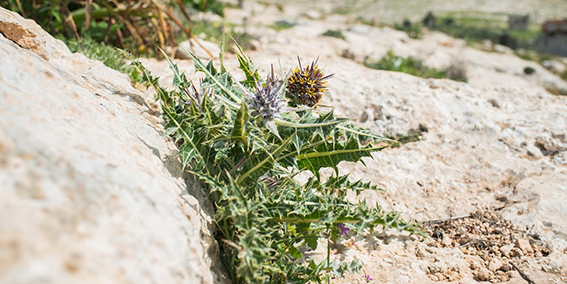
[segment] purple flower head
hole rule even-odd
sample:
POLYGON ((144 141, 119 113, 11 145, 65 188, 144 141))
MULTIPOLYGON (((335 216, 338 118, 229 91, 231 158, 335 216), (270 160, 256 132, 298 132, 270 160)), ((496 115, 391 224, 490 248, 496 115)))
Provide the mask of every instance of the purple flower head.
POLYGON ((367 282, 373 281, 374 280, 370 277, 371 276, 367 274, 365 275, 367 282))
POLYGON ((342 224, 338 224, 338 228, 339 227, 341 231, 340 233, 346 237, 348 236, 347 233, 350 229, 348 227, 347 228, 345 224, 341 223, 342 224))

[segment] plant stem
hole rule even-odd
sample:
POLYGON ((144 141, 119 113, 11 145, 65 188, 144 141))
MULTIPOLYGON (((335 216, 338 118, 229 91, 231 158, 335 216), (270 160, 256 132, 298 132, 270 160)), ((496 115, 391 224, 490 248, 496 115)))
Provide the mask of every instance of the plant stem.
POLYGON ((327 122, 319 123, 304 124, 296 123, 291 122, 279 119, 275 119, 275 121, 276 125, 281 126, 295 128, 310 128, 328 126, 329 126, 342 123, 345 121, 339 121, 341 120, 327 122))

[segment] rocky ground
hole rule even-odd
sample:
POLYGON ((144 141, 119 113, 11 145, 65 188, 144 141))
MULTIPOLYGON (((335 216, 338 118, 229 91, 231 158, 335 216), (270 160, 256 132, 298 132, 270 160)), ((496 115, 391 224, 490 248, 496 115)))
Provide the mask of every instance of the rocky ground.
MULTIPOLYGON (((534 62, 522 60, 504 47, 490 52, 470 48, 463 42, 438 33, 426 33, 422 40, 412 40, 404 33, 387 28, 362 25, 348 16, 331 14, 296 4, 278 5, 245 1, 244 9, 227 9, 227 20, 246 25, 246 31, 257 38, 248 54, 265 75, 271 64, 284 72, 296 64, 298 54, 305 63, 317 58, 326 73, 335 73, 322 104, 334 107, 338 115, 354 118, 356 123, 377 132, 392 135, 419 132, 420 140, 378 153, 364 165, 343 163, 340 170, 384 188, 386 192, 366 192, 360 197, 423 223, 430 237, 424 240, 387 230, 347 238, 332 246, 333 257, 348 260, 356 258, 363 262, 363 273, 337 278, 332 283, 385 283, 475 283, 479 282, 536 283, 567 283, 567 97, 551 95, 545 88, 567 89, 567 83, 534 62), (444 67, 458 59, 467 68, 469 84, 443 79, 425 79, 394 72, 371 70, 361 64, 365 58, 379 58, 390 49, 401 55, 414 55, 431 66, 444 67), (268 27, 278 20, 293 21, 296 26, 278 32, 268 27), (320 36, 327 28, 343 30, 346 40, 320 36), (528 65, 537 71, 525 76, 523 69, 528 65)), ((34 24, 0 8, 0 185, 0 283, 211 283, 218 279, 208 268, 218 268, 203 193, 183 180, 173 145, 164 141, 159 112, 150 96, 132 88, 126 77, 68 50, 34 24)), ((166 63, 146 58, 143 62, 166 82, 172 78, 166 63)), ((228 53, 224 64, 237 75, 237 60, 228 53)), ((193 75, 192 63, 179 59, 180 67, 193 75)))
MULTIPOLYGON (((352 177, 370 180, 386 189, 386 193, 366 192, 363 197, 384 207, 402 212, 403 216, 423 222, 431 238, 422 242, 412 237, 400 236, 392 232, 381 232, 364 236, 354 236, 334 246, 337 259, 360 259, 364 264, 363 273, 338 279, 333 283, 366 283, 368 274, 376 283, 475 283, 484 281, 518 283, 567 283, 567 138, 567 98, 549 94, 545 88, 567 89, 567 83, 538 64, 518 58, 510 49, 499 46, 489 52, 469 47, 465 42, 436 32, 427 32, 421 40, 410 39, 406 34, 386 27, 374 27, 353 22, 349 17, 310 10, 299 4, 282 6, 246 2, 244 9, 228 10, 227 20, 248 25, 245 31, 257 37, 253 50, 247 52, 264 74, 272 63, 285 71, 295 65, 297 54, 307 63, 319 56, 319 63, 327 73, 335 73, 322 104, 334 107, 338 115, 357 118, 357 123, 379 133, 392 135, 419 132, 421 140, 376 154, 373 160, 365 161, 367 166, 344 164, 340 170, 352 172, 352 177), (443 68, 457 61, 466 67, 469 83, 460 83, 448 80, 422 79, 399 73, 368 69, 361 64, 364 59, 380 59, 389 49, 400 55, 420 58, 429 66, 443 68), (280 19, 296 23, 294 27, 277 32, 268 27, 280 19), (346 40, 320 36, 328 29, 342 29, 346 40), (532 76, 524 74, 523 69, 528 66, 537 70, 532 76)), ((146 61, 166 76, 163 82, 169 81, 165 64, 146 61)), ((236 60, 229 54, 225 63, 236 71, 236 60)), ((181 65, 191 72, 191 64, 181 61, 181 65)))
POLYGON ((213 283, 211 264, 216 262, 208 250, 214 248, 207 224, 211 221, 203 211, 197 199, 186 192, 196 188, 185 183, 179 163, 168 159, 176 147, 164 140, 160 114, 142 94, 132 87, 128 77, 80 54, 72 54, 62 42, 53 38, 35 23, 0 7, 0 284, 79 283, 213 283))

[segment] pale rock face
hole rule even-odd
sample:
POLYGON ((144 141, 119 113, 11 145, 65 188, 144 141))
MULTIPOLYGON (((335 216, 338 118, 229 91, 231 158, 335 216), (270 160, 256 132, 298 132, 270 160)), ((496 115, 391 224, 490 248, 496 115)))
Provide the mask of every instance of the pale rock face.
POLYGON ((0 283, 213 283, 215 277, 210 266, 218 262, 213 258, 215 248, 210 229, 212 217, 202 210, 200 201, 187 193, 187 189, 197 192, 202 190, 185 183, 171 143, 164 136, 160 122, 159 109, 145 95, 131 87, 127 77, 79 54, 71 54, 64 44, 50 36, 33 22, 0 8, 0 268, 0 283))
MULTIPOLYGON (((327 73, 334 73, 321 104, 334 107, 336 115, 358 119, 355 123, 382 134, 406 134, 409 129, 423 129, 421 141, 377 153, 365 162, 367 167, 347 163, 340 165, 341 174, 351 173, 350 178, 371 181, 387 192, 365 192, 362 197, 385 208, 398 210, 406 217, 422 221, 466 215, 478 209, 495 210, 526 234, 537 235, 550 246, 552 254, 539 259, 527 259, 523 268, 537 282, 545 283, 564 278, 567 268, 565 249, 567 245, 567 167, 567 97, 551 95, 544 88, 567 89, 567 83, 536 63, 524 60, 508 52, 484 52, 467 46, 464 42, 436 32, 426 33, 422 40, 412 40, 403 32, 351 23, 347 17, 313 21, 304 18, 297 12, 310 4, 297 1, 290 4, 280 13, 252 13, 261 9, 273 9, 263 6, 249 7, 251 33, 259 37, 262 47, 247 53, 256 64, 261 74, 265 74, 272 63, 284 73, 297 64, 297 54, 307 63, 319 56, 319 65, 327 73), (448 66, 454 60, 461 60, 466 67, 470 83, 418 78, 403 73, 372 70, 360 64, 365 58, 379 59, 390 49, 400 56, 416 56, 428 65, 440 68, 448 66), (262 33, 262 27, 282 18, 299 23, 274 35, 262 33), (341 28, 347 40, 320 36, 328 29, 341 28), (559 263, 556 274, 541 272, 549 262, 559 263), (522 73, 527 65, 537 70, 532 76, 522 73), (349 59, 340 56, 349 50, 349 59)), ((401 276, 410 275, 409 283, 435 283, 424 276, 427 269, 440 258, 460 268, 463 283, 475 283, 468 264, 470 256, 454 249, 433 250, 417 258, 410 250, 423 245, 410 242, 385 242, 389 238, 374 234, 345 240, 346 249, 342 254, 347 260, 355 258, 364 262, 364 274, 370 274, 378 283, 395 283, 401 276)), ((227 54, 224 65, 238 76, 236 60, 227 54)), ((363 275, 348 276, 336 283, 362 283, 363 275)), ((247 11, 234 10, 226 12, 229 19, 242 19, 247 11)), ((485 270, 482 277, 489 278, 492 271, 485 270)), ((512 283, 524 281, 515 274, 512 283)), ((368 9, 369 13, 387 12, 374 10, 368 9)), ((180 67, 192 70, 189 64, 180 67)))

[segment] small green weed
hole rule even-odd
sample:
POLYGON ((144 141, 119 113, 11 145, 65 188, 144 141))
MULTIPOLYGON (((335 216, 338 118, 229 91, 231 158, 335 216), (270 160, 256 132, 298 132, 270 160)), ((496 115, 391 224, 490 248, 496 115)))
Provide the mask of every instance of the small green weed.
POLYGON ((546 90, 550 93, 554 95, 561 96, 567 96, 567 90, 563 89, 561 89, 554 87, 545 87, 546 90))
POLYGON ((288 29, 289 29, 295 26, 297 24, 295 23, 290 21, 284 20, 279 20, 281 21, 277 21, 272 25, 270 27, 277 31, 288 29))
POLYGON ((364 65, 368 67, 373 69, 395 71, 401 72, 409 74, 420 77, 429 78, 446 78, 446 73, 442 71, 432 68, 425 66, 420 60, 410 57, 405 58, 400 56, 395 55, 391 49, 380 61, 376 62, 371 62, 367 60, 364 61, 364 65))
MULTIPOLYGON (((219 42, 221 40, 222 36, 226 29, 233 29, 235 25, 226 24, 219 22, 202 21, 193 25, 192 32, 195 35, 202 35, 203 33, 205 39, 209 41, 215 42, 219 42)), ((186 41, 186 37, 182 39, 186 41)))
POLYGON ((524 49, 533 49, 536 40, 540 34, 539 27, 532 25, 526 30, 507 30, 507 24, 503 21, 498 19, 497 15, 485 14, 487 15, 471 15, 455 13, 436 18, 432 28, 457 38, 463 39, 470 43, 481 43, 485 40, 489 40, 495 43, 507 46, 513 49, 523 48, 524 49))
POLYGON ((537 71, 533 68, 529 66, 526 66, 523 70, 524 74, 529 75, 530 75, 536 72, 537 71))
POLYGON ((139 62, 130 58, 142 74, 143 82, 156 90, 166 123, 165 132, 173 137, 179 148, 179 157, 185 169, 201 181, 216 209, 215 219, 219 232, 217 238, 220 248, 220 256, 232 283, 331 283, 329 278, 361 270, 361 263, 357 260, 347 263, 333 258, 330 252, 330 240, 337 242, 349 231, 358 234, 378 226, 403 230, 413 234, 424 235, 421 226, 401 220, 398 213, 385 211, 378 207, 370 207, 364 202, 351 202, 347 196, 348 192, 360 193, 364 190, 379 190, 376 186, 360 181, 351 181, 348 175, 340 175, 337 166, 342 161, 355 162, 387 147, 393 141, 348 123, 347 119, 335 117, 333 111, 320 111, 304 105, 290 107, 286 96, 298 96, 294 92, 311 87, 301 80, 306 79, 320 87, 308 95, 321 96, 326 87, 324 80, 328 79, 316 65, 298 67, 291 72, 295 79, 293 88, 286 87, 287 78, 278 78, 273 71, 263 80, 249 57, 238 47, 237 57, 246 80, 237 82, 223 65, 223 54, 220 55, 220 68, 216 68, 211 61, 207 65, 193 55, 194 68, 205 75, 201 85, 195 85, 166 57, 174 74, 172 91, 159 86, 157 79, 139 62), (320 238, 327 240, 326 259, 317 263, 307 251, 316 249, 320 238), (334 175, 323 179, 318 172, 324 168, 334 168, 334 175), (302 183, 297 181, 296 176, 306 170, 313 175, 302 183))
MULTIPOLYGON (((552 55, 543 53, 539 53, 532 50, 524 50, 521 52, 516 52, 515 54, 522 59, 536 62, 543 66, 545 61, 550 61, 557 60, 557 56, 552 55)), ((558 76, 565 81, 567 81, 567 69, 561 72, 553 69, 549 70, 558 76)), ((532 67, 524 67, 524 74, 529 74, 525 71, 530 72, 530 70, 525 70, 532 67)), ((554 93, 560 93, 556 90, 551 89, 547 91, 554 93)))
POLYGON ((378 62, 374 62, 367 60, 363 61, 365 66, 373 69, 395 71, 406 73, 415 76, 426 78, 434 78, 438 79, 445 78, 457 81, 467 82, 466 67, 463 62, 458 61, 453 63, 444 70, 440 70, 433 68, 424 65, 421 60, 411 57, 404 57, 395 55, 393 51, 389 50, 385 56, 381 58, 378 62))
POLYGON ((338 38, 344 40, 346 40, 346 38, 342 31, 339 29, 336 30, 328 29, 321 35, 325 36, 338 38))
POLYGON ((135 1, 123 0, 99 0, 95 1, 73 0, 37 0, 31 1, 9 0, 0 0, 0 6, 5 7, 35 21, 53 36, 78 39, 82 37, 88 37, 124 48, 130 48, 137 54, 153 55, 160 56, 159 49, 176 46, 174 28, 190 37, 191 25, 189 12, 196 11, 208 11, 224 16, 224 5, 222 1, 216 0, 170 0, 164 1, 142 0, 135 1), (176 8, 179 17, 172 14, 172 8, 176 8), (182 25, 184 18, 186 26, 182 25))
POLYGON ((468 82, 468 78, 467 67, 464 61, 460 60, 454 60, 445 70, 446 78, 449 79, 456 81, 463 82, 468 82))
POLYGON ((395 29, 398 30, 406 32, 406 33, 410 38, 414 39, 418 39, 422 37, 423 35, 422 28, 420 24, 411 23, 410 19, 406 19, 401 23, 403 24, 396 23, 394 26, 395 29))
POLYGON ((357 16, 356 18, 356 22, 360 23, 364 25, 373 26, 378 26, 378 25, 377 21, 373 18, 369 19, 361 16, 357 16))
POLYGON ((420 129, 410 129, 406 134, 388 135, 385 136, 389 138, 396 141, 398 143, 393 143, 391 147, 396 148, 408 143, 416 142, 421 140, 421 134, 428 131, 426 130, 428 129, 421 129, 422 125, 420 125, 420 129))

